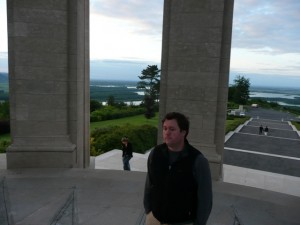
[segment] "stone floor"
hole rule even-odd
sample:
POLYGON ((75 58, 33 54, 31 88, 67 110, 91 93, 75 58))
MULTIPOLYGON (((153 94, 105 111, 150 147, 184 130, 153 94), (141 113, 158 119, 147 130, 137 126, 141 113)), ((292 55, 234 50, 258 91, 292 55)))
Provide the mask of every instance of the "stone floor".
MULTIPOLYGON (((126 225, 143 225, 143 190, 146 172, 99 169, 23 169, 21 170, 0 170, 0 225, 59 225, 115 225, 119 224, 126 225)), ((267 190, 224 182, 213 182, 213 193, 214 199, 212 212, 207 225, 233 225, 235 220, 239 220, 241 225, 294 225, 299 224, 300 218, 299 212, 300 198, 295 196, 267 190)))

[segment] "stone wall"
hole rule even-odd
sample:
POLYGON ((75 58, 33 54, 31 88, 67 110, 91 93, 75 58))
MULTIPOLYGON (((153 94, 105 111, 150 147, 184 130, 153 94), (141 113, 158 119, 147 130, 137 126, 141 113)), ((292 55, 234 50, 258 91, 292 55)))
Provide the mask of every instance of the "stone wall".
MULTIPOLYGON (((188 138, 191 144, 198 148, 209 159, 212 171, 212 175, 215 179, 219 179, 222 174, 222 163, 224 143, 227 99, 231 42, 232 19, 233 13, 233 1, 209 0, 180 0, 174 1, 166 0, 164 6, 163 39, 162 50, 160 112, 160 121, 167 112, 176 111, 183 113, 189 117, 191 124, 188 138)), ((161 142, 161 129, 159 132, 159 139, 161 142)))
POLYGON ((42 0, 38 1, 32 0, 20 1, 12 0, 7 2, 8 22, 8 42, 11 126, 12 145, 7 149, 7 168, 32 167, 86 167, 89 163, 89 28, 89 0, 66 0, 54 1, 42 0))

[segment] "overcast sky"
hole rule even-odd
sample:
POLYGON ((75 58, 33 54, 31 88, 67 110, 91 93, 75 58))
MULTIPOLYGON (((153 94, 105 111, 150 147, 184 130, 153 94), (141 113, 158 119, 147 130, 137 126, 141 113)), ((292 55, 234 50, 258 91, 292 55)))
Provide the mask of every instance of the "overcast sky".
MULTIPOLYGON (((231 67, 230 74, 231 80, 239 74, 249 78, 252 85, 295 86, 299 86, 300 82, 300 0, 235 0, 231 56, 231 67)), ((91 69, 91 78, 137 80, 140 73, 147 65, 160 64, 161 54, 163 0, 153 0, 149 1, 137 0, 90 0, 90 47, 91 69)), ((6 0, 0 0, 0 33, 1 37, 0 48, 0 71, 7 71, 6 7, 6 0)))

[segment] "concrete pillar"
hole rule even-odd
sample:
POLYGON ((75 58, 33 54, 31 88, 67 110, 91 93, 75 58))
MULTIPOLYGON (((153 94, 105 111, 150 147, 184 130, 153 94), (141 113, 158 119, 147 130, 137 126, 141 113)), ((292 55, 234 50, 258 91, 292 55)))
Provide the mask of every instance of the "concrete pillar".
POLYGON ((11 132, 12 142, 7 151, 7 168, 56 168, 85 167, 89 166, 89 56, 89 0, 61 0, 57 1, 41 0, 29 0, 23 1, 7 0, 8 22, 8 42, 9 72, 11 123, 11 132))
MULTIPOLYGON (((164 4, 163 37, 162 50, 160 100, 160 120, 167 112, 174 111, 181 112, 188 116, 191 122, 190 131, 188 138, 190 143, 200 150, 209 160, 213 178, 217 180, 222 176, 222 167, 224 143, 229 74, 233 9, 233 0, 226 1, 222 0, 165 0, 164 4)), ((159 141, 161 141, 161 129, 159 129, 159 141)))

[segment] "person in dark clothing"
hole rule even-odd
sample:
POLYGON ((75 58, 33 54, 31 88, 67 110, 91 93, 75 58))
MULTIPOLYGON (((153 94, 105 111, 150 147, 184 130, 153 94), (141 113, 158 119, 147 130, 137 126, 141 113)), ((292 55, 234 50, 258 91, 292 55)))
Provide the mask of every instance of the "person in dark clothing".
POLYGON ((162 121, 163 137, 164 143, 157 146, 150 152, 147 163, 147 169, 148 169, 144 193, 144 206, 146 215, 146 225, 158 225, 162 224, 173 225, 204 225, 206 224, 212 209, 212 183, 209 165, 208 161, 201 152, 188 143, 186 138, 189 132, 189 121, 185 115, 177 112, 172 112, 167 114, 162 121))
POLYGON ((264 129, 262 125, 260 125, 259 130, 259 134, 263 134, 262 133, 264 129))
POLYGON ((267 137, 269 130, 270 129, 266 126, 264 130, 264 133, 267 137))
POLYGON ((122 157, 123 165, 123 169, 126 170, 130 171, 131 170, 130 168, 130 164, 129 162, 132 157, 133 157, 133 153, 132 144, 130 143, 128 138, 127 137, 123 137, 121 140, 122 144, 122 157))

